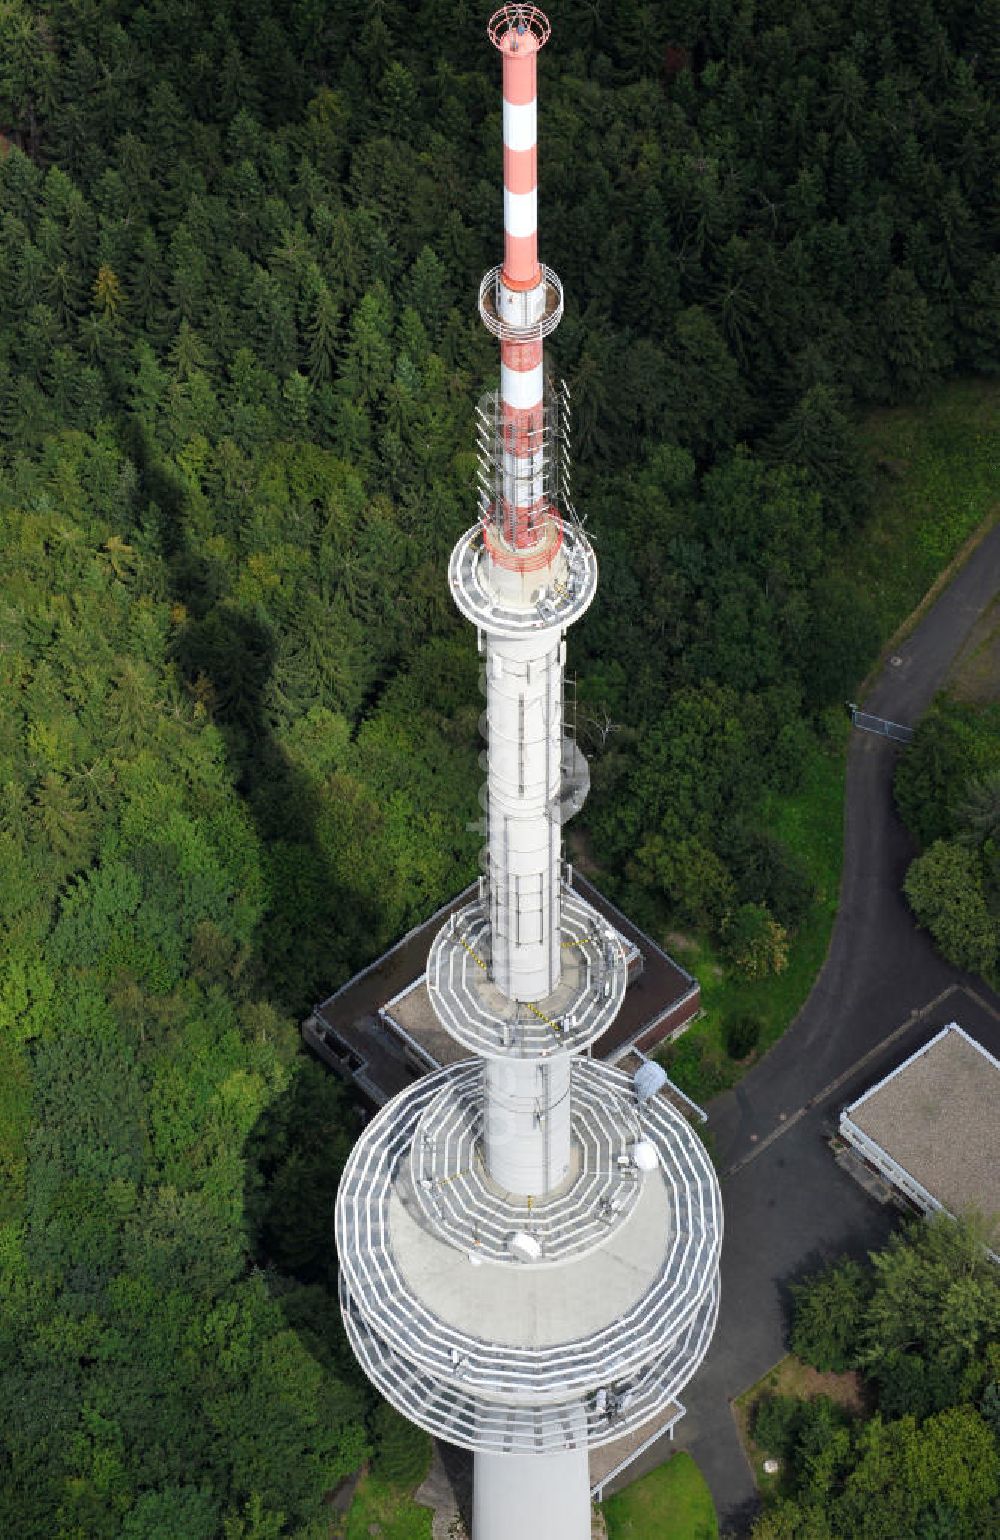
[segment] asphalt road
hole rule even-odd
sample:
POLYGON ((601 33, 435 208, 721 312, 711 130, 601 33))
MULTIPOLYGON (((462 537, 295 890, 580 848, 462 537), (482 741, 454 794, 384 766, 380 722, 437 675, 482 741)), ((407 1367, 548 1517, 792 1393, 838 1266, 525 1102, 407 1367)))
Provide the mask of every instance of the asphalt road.
MULTIPOLYGON (((995 1052, 1000 1044, 1000 1001, 981 982, 947 965, 914 923, 900 887, 915 848, 893 809, 892 778, 898 749, 888 740, 856 731, 849 746, 845 802, 845 848, 840 903, 827 960, 805 1005, 781 1040, 734 1090, 717 1099, 708 1108, 721 1170, 726 1218, 720 1322, 709 1356, 684 1398, 689 1414, 677 1428, 677 1445, 693 1452, 711 1487, 724 1531, 745 1533, 756 1502, 754 1485, 738 1439, 728 1401, 762 1376, 784 1352, 789 1282, 844 1250, 860 1254, 883 1241, 894 1219, 837 1167, 823 1140, 824 1129, 853 1098, 927 1040, 939 1026, 956 1019, 995 1052)), ((1000 588, 1000 524, 984 539, 876 678, 864 702, 867 711, 912 726, 927 709, 976 620, 1000 588)))
MULTIPOLYGON (((721 1165, 724 1171, 749 1151, 752 1135, 760 1138, 879 1042, 889 1028, 956 981, 982 990, 984 986, 950 966, 916 927, 900 887, 916 848, 895 812, 891 783, 899 749, 889 740, 858 731, 852 735, 848 755, 845 803, 845 848, 839 908, 827 960, 805 1005, 784 1037, 732 1092, 717 1099, 710 1110, 721 1165)), ((869 712, 913 726, 932 701, 974 623, 1000 588, 1000 523, 991 530, 906 640, 876 678, 863 704, 869 712)))

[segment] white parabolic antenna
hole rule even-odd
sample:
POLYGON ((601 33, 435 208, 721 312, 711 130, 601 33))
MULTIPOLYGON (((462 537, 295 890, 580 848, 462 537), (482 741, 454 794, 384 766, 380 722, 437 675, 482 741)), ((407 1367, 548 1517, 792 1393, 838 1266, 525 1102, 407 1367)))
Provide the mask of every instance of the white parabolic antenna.
POLYGON ((633 1080, 636 1095, 640 1103, 645 1103, 658 1093, 667 1082, 668 1077, 662 1066, 652 1060, 645 1060, 635 1073, 633 1080))

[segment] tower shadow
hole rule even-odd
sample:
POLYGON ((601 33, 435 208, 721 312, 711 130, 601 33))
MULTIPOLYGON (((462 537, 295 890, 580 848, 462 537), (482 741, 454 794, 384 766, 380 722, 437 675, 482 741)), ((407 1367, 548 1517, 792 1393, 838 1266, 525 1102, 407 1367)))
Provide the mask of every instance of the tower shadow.
MULTIPOLYGON (((278 651, 273 628, 229 599, 219 570, 190 542, 186 527, 186 488, 162 461, 142 425, 129 418, 122 436, 141 479, 144 505, 155 504, 157 532, 168 579, 168 595, 178 622, 170 654, 186 691, 217 730, 224 746, 230 778, 257 836, 267 896, 250 955, 224 983, 252 1009, 269 1006, 283 1061, 300 1059, 287 1089, 271 1102, 247 1137, 244 1203, 247 1264, 267 1270, 278 1296, 288 1279, 324 1292, 326 1316, 339 1322, 339 1311, 329 1293, 337 1284, 332 1212, 340 1167, 362 1123, 361 1112, 350 1091, 307 1052, 297 1034, 298 1021, 360 962, 350 953, 358 938, 379 933, 380 915, 370 895, 356 891, 325 854, 319 831, 323 801, 315 781, 291 760, 276 736, 267 699, 278 651)), ((323 1334, 340 1359, 337 1329, 323 1334)), ((342 1363, 353 1370, 353 1357, 344 1351, 342 1363)))
POLYGON ((474 1457, 470 1451, 438 1440, 437 1445, 445 1472, 448 1478, 466 1533, 472 1535, 474 1457))
POLYGON ((279 648, 272 626, 227 596, 218 567, 190 545, 185 528, 185 488, 159 458, 144 429, 132 419, 127 425, 126 441, 147 498, 155 506, 171 601, 180 620, 170 651, 185 689, 221 734, 231 778, 260 842, 267 882, 267 904, 254 950, 253 984, 279 1012, 297 1019, 364 959, 355 955, 365 937, 378 933, 381 918, 376 900, 347 883, 324 852, 318 833, 323 803, 314 780, 290 759, 275 734, 267 699, 279 648))

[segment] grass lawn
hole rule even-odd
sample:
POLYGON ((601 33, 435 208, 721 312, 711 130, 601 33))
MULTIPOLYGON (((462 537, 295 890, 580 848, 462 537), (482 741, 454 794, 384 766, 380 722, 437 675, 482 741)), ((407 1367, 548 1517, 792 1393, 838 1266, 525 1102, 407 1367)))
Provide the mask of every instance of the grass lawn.
POLYGON ((605 1502, 603 1508, 609 1540, 675 1540, 717 1540, 718 1528, 713 1502, 705 1481, 691 1456, 685 1453, 676 1453, 665 1463, 605 1502))
POLYGON ((415 1503, 407 1492, 397 1485, 367 1474, 359 1481, 350 1509, 333 1533, 345 1540, 371 1540, 374 1536, 384 1540, 432 1540, 432 1509, 415 1503))
POLYGON ((765 1496, 776 1492, 780 1485, 780 1472, 770 1476, 764 1472, 763 1465, 770 1452, 759 1448, 749 1433, 757 1400, 766 1395, 780 1395, 810 1399, 823 1394, 855 1416, 863 1415, 869 1410, 864 1401, 860 1376, 854 1372, 840 1373, 821 1373, 789 1353, 763 1377, 734 1400, 732 1406, 740 1437, 752 1466, 758 1490, 765 1496))

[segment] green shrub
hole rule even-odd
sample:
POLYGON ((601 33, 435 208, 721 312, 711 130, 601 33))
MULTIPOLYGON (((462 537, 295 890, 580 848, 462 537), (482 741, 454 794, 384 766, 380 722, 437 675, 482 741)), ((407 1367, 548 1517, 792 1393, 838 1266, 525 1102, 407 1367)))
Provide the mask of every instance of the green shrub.
POLYGON ((796 1441, 803 1404, 799 1398, 779 1395, 766 1395, 759 1400, 755 1409, 752 1426, 752 1433, 755 1442, 766 1454, 787 1461, 790 1457, 796 1441))
POLYGON ((381 1480, 400 1487, 413 1488, 422 1480, 429 1466, 431 1455, 431 1441, 428 1435, 400 1415, 387 1402, 380 1402, 372 1417, 372 1432, 375 1449, 371 1464, 372 1474, 381 1480))
POLYGON ((773 833, 735 824, 726 839, 727 859, 735 880, 738 903, 760 903, 768 908, 780 924, 793 932, 807 915, 815 895, 814 885, 800 857, 773 833))
POLYGON ((858 1263, 845 1258, 793 1287, 794 1312, 790 1343, 796 1355, 822 1372, 842 1372, 855 1366, 858 1337, 870 1291, 869 1277, 858 1263))
POLYGON ((736 1060, 743 1059, 755 1049, 759 1041, 762 1028, 761 1019, 752 1013, 740 1012, 726 1019, 723 1029, 726 1051, 731 1058, 736 1060))
POLYGON ((910 1414, 920 1421, 965 1399, 961 1366, 949 1360, 944 1354, 922 1356, 911 1352, 896 1352, 888 1356, 875 1370, 873 1377, 878 1388, 878 1404, 880 1413, 886 1418, 897 1418, 910 1414))
POLYGON ((722 930, 723 947, 728 958, 738 973, 748 979, 759 979, 783 972, 788 963, 788 937, 786 929, 778 922, 765 904, 743 903, 724 923, 722 930))
POLYGON ((894 792, 900 815, 925 850, 939 839, 948 839, 964 828, 962 813, 971 789, 988 782, 1000 771, 1000 707, 993 705, 984 708, 945 699, 937 702, 919 723, 913 741, 899 759, 894 778, 894 792))
POLYGON ((1000 1381, 991 1381, 986 1387, 979 1406, 980 1414, 992 1431, 1000 1446, 1000 1381))
POLYGON ((829 1443, 835 1430, 846 1425, 849 1419, 845 1410, 826 1395, 819 1395, 806 1400, 801 1404, 795 1430, 796 1463, 805 1463, 818 1456, 829 1443))
POLYGON ((919 924, 927 929, 941 953, 956 966, 985 974, 996 968, 1000 951, 1000 925, 991 909, 990 898, 984 879, 983 864, 978 852, 954 840, 939 839, 910 865, 904 883, 904 891, 919 924))

